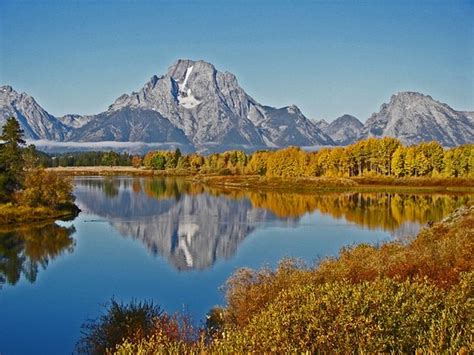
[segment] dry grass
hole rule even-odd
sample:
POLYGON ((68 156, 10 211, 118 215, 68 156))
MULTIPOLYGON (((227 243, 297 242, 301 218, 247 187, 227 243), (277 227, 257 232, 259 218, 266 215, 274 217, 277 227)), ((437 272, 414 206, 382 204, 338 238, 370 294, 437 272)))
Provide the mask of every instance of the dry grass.
POLYGON ((0 225, 2 226, 42 221, 62 219, 72 217, 78 212, 73 209, 69 209, 57 210, 42 206, 40 207, 20 206, 9 203, 0 205, 0 225))

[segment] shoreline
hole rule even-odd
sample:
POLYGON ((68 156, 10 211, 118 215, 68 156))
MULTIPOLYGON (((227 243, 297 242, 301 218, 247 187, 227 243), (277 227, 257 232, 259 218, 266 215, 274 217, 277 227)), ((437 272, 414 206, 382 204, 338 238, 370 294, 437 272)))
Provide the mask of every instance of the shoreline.
POLYGON ((402 191, 413 192, 425 192, 474 193, 474 178, 455 178, 421 177, 400 178, 388 177, 304 177, 290 178, 261 176, 257 175, 230 175, 202 174, 179 170, 150 170, 125 166, 126 167, 110 167, 98 166, 96 167, 59 167, 46 169, 67 176, 121 176, 144 177, 158 177, 179 178, 211 187, 219 188, 271 191, 310 192, 325 191, 373 191, 398 192, 402 191))
POLYGON ((79 214, 80 210, 76 205, 65 208, 64 209, 56 210, 44 207, 37 207, 19 206, 11 204, 5 204, 0 206, 0 229, 14 229, 18 227, 22 227, 28 224, 32 224, 53 223, 58 220, 65 221, 75 218, 79 214))

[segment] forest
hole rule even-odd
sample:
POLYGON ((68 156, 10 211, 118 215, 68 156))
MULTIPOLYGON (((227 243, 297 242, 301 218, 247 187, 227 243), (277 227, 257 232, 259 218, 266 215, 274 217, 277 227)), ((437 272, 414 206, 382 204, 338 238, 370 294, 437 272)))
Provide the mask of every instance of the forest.
POLYGON ((151 151, 143 156, 112 152, 94 152, 70 153, 53 156, 44 162, 44 166, 129 166, 166 172, 171 174, 257 175, 271 177, 377 177, 382 176, 399 177, 460 177, 467 178, 474 177, 474 144, 470 144, 448 149, 443 148, 438 142, 428 142, 410 146, 404 146, 396 139, 387 137, 382 139, 370 138, 345 147, 322 148, 314 152, 309 152, 297 147, 292 147, 276 150, 263 150, 248 154, 239 150, 203 155, 196 153, 183 155, 179 149, 172 151, 151 151))
POLYGON ((421 143, 417 145, 404 146, 395 138, 370 138, 345 147, 323 148, 314 152, 307 152, 295 146, 277 150, 263 150, 248 154, 239 150, 203 155, 196 153, 183 155, 179 149, 172 151, 151 151, 143 156, 112 152, 93 152, 66 154, 54 156, 45 162, 45 166, 129 166, 166 172, 171 174, 258 175, 272 177, 376 177, 380 176, 403 177, 474 177, 474 144, 467 145, 446 149, 436 142, 421 143))
POLYGON ((308 152, 297 147, 293 147, 272 151, 258 151, 249 155, 241 151, 230 151, 203 156, 198 154, 183 155, 179 152, 157 151, 146 154, 142 160, 138 157, 134 157, 134 166, 142 166, 148 169, 165 170, 172 169, 190 171, 194 173, 213 173, 221 175, 258 175, 272 177, 357 177, 361 176, 370 177, 382 176, 405 177, 474 177, 474 144, 445 149, 437 142, 422 143, 412 146, 404 146, 395 138, 384 138, 380 139, 370 138, 345 147, 323 148, 315 152, 308 152))

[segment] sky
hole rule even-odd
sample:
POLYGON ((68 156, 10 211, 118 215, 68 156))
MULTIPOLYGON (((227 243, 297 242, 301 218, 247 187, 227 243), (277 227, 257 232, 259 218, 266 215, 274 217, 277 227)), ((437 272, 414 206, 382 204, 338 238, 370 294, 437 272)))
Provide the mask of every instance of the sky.
POLYGON ((474 110, 474 0, 414 1, 316 1, 244 0, 240 1, 178 0, 163 1, 115 0, 102 1, 0 0, 0 85, 10 84, 15 90, 30 94, 50 113, 57 116, 69 113, 92 114, 102 112, 121 94, 139 90, 152 75, 162 75, 179 58, 200 59, 213 63, 218 70, 233 72, 246 92, 262 104, 279 107, 296 104, 308 118, 332 120, 347 112, 364 121, 395 93, 401 91, 419 91, 460 110, 474 110))

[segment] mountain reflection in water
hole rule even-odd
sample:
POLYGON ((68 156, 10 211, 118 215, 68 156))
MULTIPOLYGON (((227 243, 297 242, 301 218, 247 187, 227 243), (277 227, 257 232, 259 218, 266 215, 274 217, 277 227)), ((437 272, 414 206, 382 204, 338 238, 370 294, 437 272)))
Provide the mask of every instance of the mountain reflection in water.
POLYGON ((346 220, 368 229, 381 229, 389 232, 396 237, 415 235, 422 226, 430 221, 438 221, 457 207, 468 202, 473 197, 465 195, 375 193, 346 192, 342 193, 307 194, 216 189, 190 183, 182 179, 160 178, 77 178, 75 192, 77 203, 84 213, 94 214, 107 220, 121 235, 138 239, 155 255, 162 255, 179 270, 204 269, 213 265, 217 260, 228 259, 235 254, 240 243, 256 228, 263 227, 265 223, 279 221, 285 225, 296 226, 305 213, 317 212, 346 220))

